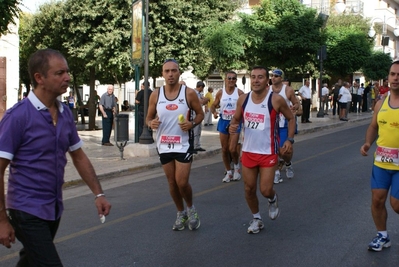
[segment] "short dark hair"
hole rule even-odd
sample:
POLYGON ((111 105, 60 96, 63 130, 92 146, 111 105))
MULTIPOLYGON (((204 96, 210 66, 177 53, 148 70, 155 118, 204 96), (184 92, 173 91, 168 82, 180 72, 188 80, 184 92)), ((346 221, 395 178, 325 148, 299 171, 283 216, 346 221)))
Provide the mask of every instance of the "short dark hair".
POLYGON ((35 73, 39 73, 45 77, 47 77, 47 73, 50 68, 49 61, 50 57, 56 57, 60 58, 65 59, 65 58, 59 51, 48 48, 44 49, 38 50, 31 55, 28 61, 28 71, 29 75, 33 88, 36 88, 37 84, 37 83, 34 77, 35 73))
POLYGON ((145 83, 147 83, 147 86, 150 87, 150 82, 148 81, 146 82, 143 82, 142 85, 145 86, 145 83))
POLYGON ((264 70, 266 73, 266 78, 269 78, 269 72, 267 68, 263 66, 255 66, 251 69, 251 73, 253 70, 259 69, 264 70))

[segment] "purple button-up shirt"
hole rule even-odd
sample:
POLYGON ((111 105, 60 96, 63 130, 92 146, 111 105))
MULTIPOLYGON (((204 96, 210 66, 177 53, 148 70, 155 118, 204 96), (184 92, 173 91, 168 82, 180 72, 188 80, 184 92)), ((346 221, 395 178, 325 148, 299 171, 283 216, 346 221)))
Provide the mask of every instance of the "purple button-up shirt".
POLYGON ((31 91, 27 97, 8 110, 0 123, 0 157, 10 160, 7 200, 7 208, 20 210, 46 220, 55 220, 60 218, 63 210, 62 195, 62 186, 64 182, 64 172, 67 161, 66 152, 77 150, 82 146, 82 142, 78 136, 72 113, 64 104, 58 101, 58 117, 57 126, 53 125, 52 117, 47 107, 31 91))

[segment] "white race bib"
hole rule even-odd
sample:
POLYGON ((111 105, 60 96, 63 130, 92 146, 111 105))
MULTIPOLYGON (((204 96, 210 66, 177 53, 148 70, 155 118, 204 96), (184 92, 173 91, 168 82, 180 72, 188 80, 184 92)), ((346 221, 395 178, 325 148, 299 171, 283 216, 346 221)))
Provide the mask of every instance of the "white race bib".
POLYGON ((161 136, 160 145, 161 149, 166 150, 171 150, 171 151, 175 150, 179 151, 178 150, 182 149, 182 143, 181 145, 182 136, 174 135, 163 135, 161 136))
POLYGON ((233 117, 235 113, 235 110, 225 110, 227 109, 223 110, 222 115, 222 119, 227 120, 231 120, 233 117))
POLYGON ((245 123, 245 127, 248 128, 255 130, 264 130, 265 126, 265 115, 263 114, 249 112, 245 112, 244 117, 245 123))

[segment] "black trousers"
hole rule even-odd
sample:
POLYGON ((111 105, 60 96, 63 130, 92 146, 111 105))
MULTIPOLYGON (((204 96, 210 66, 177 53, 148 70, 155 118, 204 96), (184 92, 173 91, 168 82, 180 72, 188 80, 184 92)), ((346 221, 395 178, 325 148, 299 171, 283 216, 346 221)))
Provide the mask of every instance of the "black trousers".
POLYGON ((304 99, 306 100, 302 100, 302 105, 303 113, 301 117, 301 122, 304 122, 309 121, 310 113, 310 107, 311 103, 310 99, 304 99))

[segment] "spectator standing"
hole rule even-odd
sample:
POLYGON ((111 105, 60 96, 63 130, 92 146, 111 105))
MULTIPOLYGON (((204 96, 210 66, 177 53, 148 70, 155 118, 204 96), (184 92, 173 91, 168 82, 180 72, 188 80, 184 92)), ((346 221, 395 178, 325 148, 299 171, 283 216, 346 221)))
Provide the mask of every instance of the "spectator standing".
POLYGON ((129 104, 128 100, 124 100, 123 103, 122 107, 121 108, 122 111, 131 111, 131 108, 129 104))
POLYGON ((205 96, 205 98, 209 99, 209 100, 205 107, 205 113, 204 126, 211 126, 213 125, 212 120, 212 116, 211 107, 214 101, 213 91, 214 91, 212 87, 208 87, 208 91, 205 96))
POLYGON ((113 95, 114 89, 113 85, 108 85, 107 88, 107 92, 102 95, 100 99, 99 108, 102 115, 102 126, 103 130, 102 145, 107 146, 113 146, 113 145, 110 141, 110 137, 111 135, 114 116, 116 113, 116 105, 117 105, 116 101, 114 93, 113 95))
POLYGON ((73 110, 75 107, 75 98, 72 91, 71 90, 67 99, 68 105, 71 110, 73 110))
POLYGON ((390 84, 390 88, 389 95, 376 103, 373 116, 370 124, 366 132, 365 141, 360 150, 362 156, 367 156, 371 146, 376 140, 376 149, 374 155, 374 163, 372 168, 371 181, 372 202, 371 207, 372 216, 377 232, 377 234, 369 244, 368 249, 372 251, 380 251, 391 246, 391 241, 387 231, 387 221, 388 215, 386 205, 389 191, 390 195, 389 201, 394 211, 399 213, 399 139, 399 132, 397 127, 398 123, 399 113, 399 61, 394 61, 390 68, 388 77, 390 84))
POLYGON ((350 87, 351 97, 351 102, 350 106, 349 111, 352 112, 356 113, 356 109, 358 101, 358 96, 357 98, 359 86, 357 82, 355 82, 354 81, 353 86, 350 87))
POLYGON ((334 85, 333 92, 333 104, 332 109, 333 115, 334 117, 337 113, 339 116, 340 112, 340 104, 338 99, 340 88, 341 90, 342 85, 342 81, 340 78, 337 83, 334 85))
POLYGON ((364 87, 364 83, 361 83, 361 84, 358 90, 357 95, 357 99, 356 103, 357 101, 356 111, 357 113, 361 113, 362 112, 363 98, 365 88, 364 87))
POLYGON ((177 209, 177 217, 172 229, 182 231, 188 223, 189 230, 194 230, 200 227, 200 220, 197 212, 193 204, 192 193, 192 188, 189 182, 189 177, 193 156, 193 129, 201 123, 204 117, 202 107, 194 90, 183 85, 179 84, 180 72, 178 62, 173 59, 169 59, 164 62, 162 69, 162 74, 167 84, 159 89, 159 93, 151 95, 149 103, 148 113, 146 119, 146 124, 153 129, 157 129, 157 146, 159 157, 169 185, 169 191, 177 209), (183 122, 179 122, 181 113, 185 117, 183 122), (191 109, 195 111, 196 115, 195 119, 193 119, 191 109), (183 208, 186 201, 187 211, 183 208))
POLYGON ((350 86, 348 82, 343 82, 343 86, 341 88, 339 92, 338 100, 340 104, 340 113, 339 117, 341 121, 348 121, 347 116, 347 110, 349 107, 350 102, 351 104, 351 94, 349 90, 350 86))
MULTIPOLYGON (((152 91, 150 88, 150 84, 147 80, 146 85, 147 83, 147 89, 146 89, 145 88, 145 83, 144 81, 141 85, 141 89, 137 94, 135 100, 135 102, 138 106, 138 136, 141 136, 142 134, 145 119, 144 116, 144 108, 145 94, 145 90, 148 92, 147 97, 147 104, 152 93, 152 91)), ((150 135, 152 135, 152 131, 150 131, 150 135)))
MULTIPOLYGON (((202 122, 201 124, 194 128, 194 149, 195 151, 199 151, 201 152, 206 151, 205 149, 201 147, 200 138, 201 138, 202 128, 202 122)), ((201 107, 206 105, 209 101, 209 99, 203 96, 203 91, 205 87, 205 85, 202 81, 198 81, 196 85, 195 91, 197 95, 201 105, 201 107)), ((195 112, 193 115, 193 118, 195 118, 195 112)))
POLYGON ((311 97, 311 91, 310 86, 309 88, 310 82, 307 80, 306 79, 304 85, 300 88, 298 93, 299 93, 300 96, 302 101, 302 105, 303 113, 301 117, 301 122, 304 123, 311 123, 311 121, 309 119, 310 115, 311 97))
POLYGON ((56 98, 66 92, 70 81, 68 64, 64 56, 57 51, 50 49, 37 50, 30 56, 28 64, 28 71, 34 90, 30 91, 27 98, 19 102, 11 109, 6 112, 0 124, 0 181, 1 185, 0 204, 0 243, 9 249, 16 238, 23 244, 17 266, 63 266, 53 241, 57 231, 64 208, 62 198, 62 186, 64 182, 64 170, 67 162, 66 151, 69 153, 78 172, 95 196, 94 204, 100 217, 108 215, 110 211, 111 206, 106 199, 92 164, 82 149, 82 142, 78 135, 71 111, 56 98), (8 165, 10 169, 8 181, 7 208, 5 204, 4 189, 5 171, 8 165))
POLYGON ((371 106, 371 82, 369 82, 367 86, 365 88, 363 93, 362 112, 367 112, 371 106))
POLYGON ((328 107, 329 93, 328 84, 324 82, 321 93, 322 94, 321 99, 323 107, 324 113, 324 115, 328 115, 328 107))

